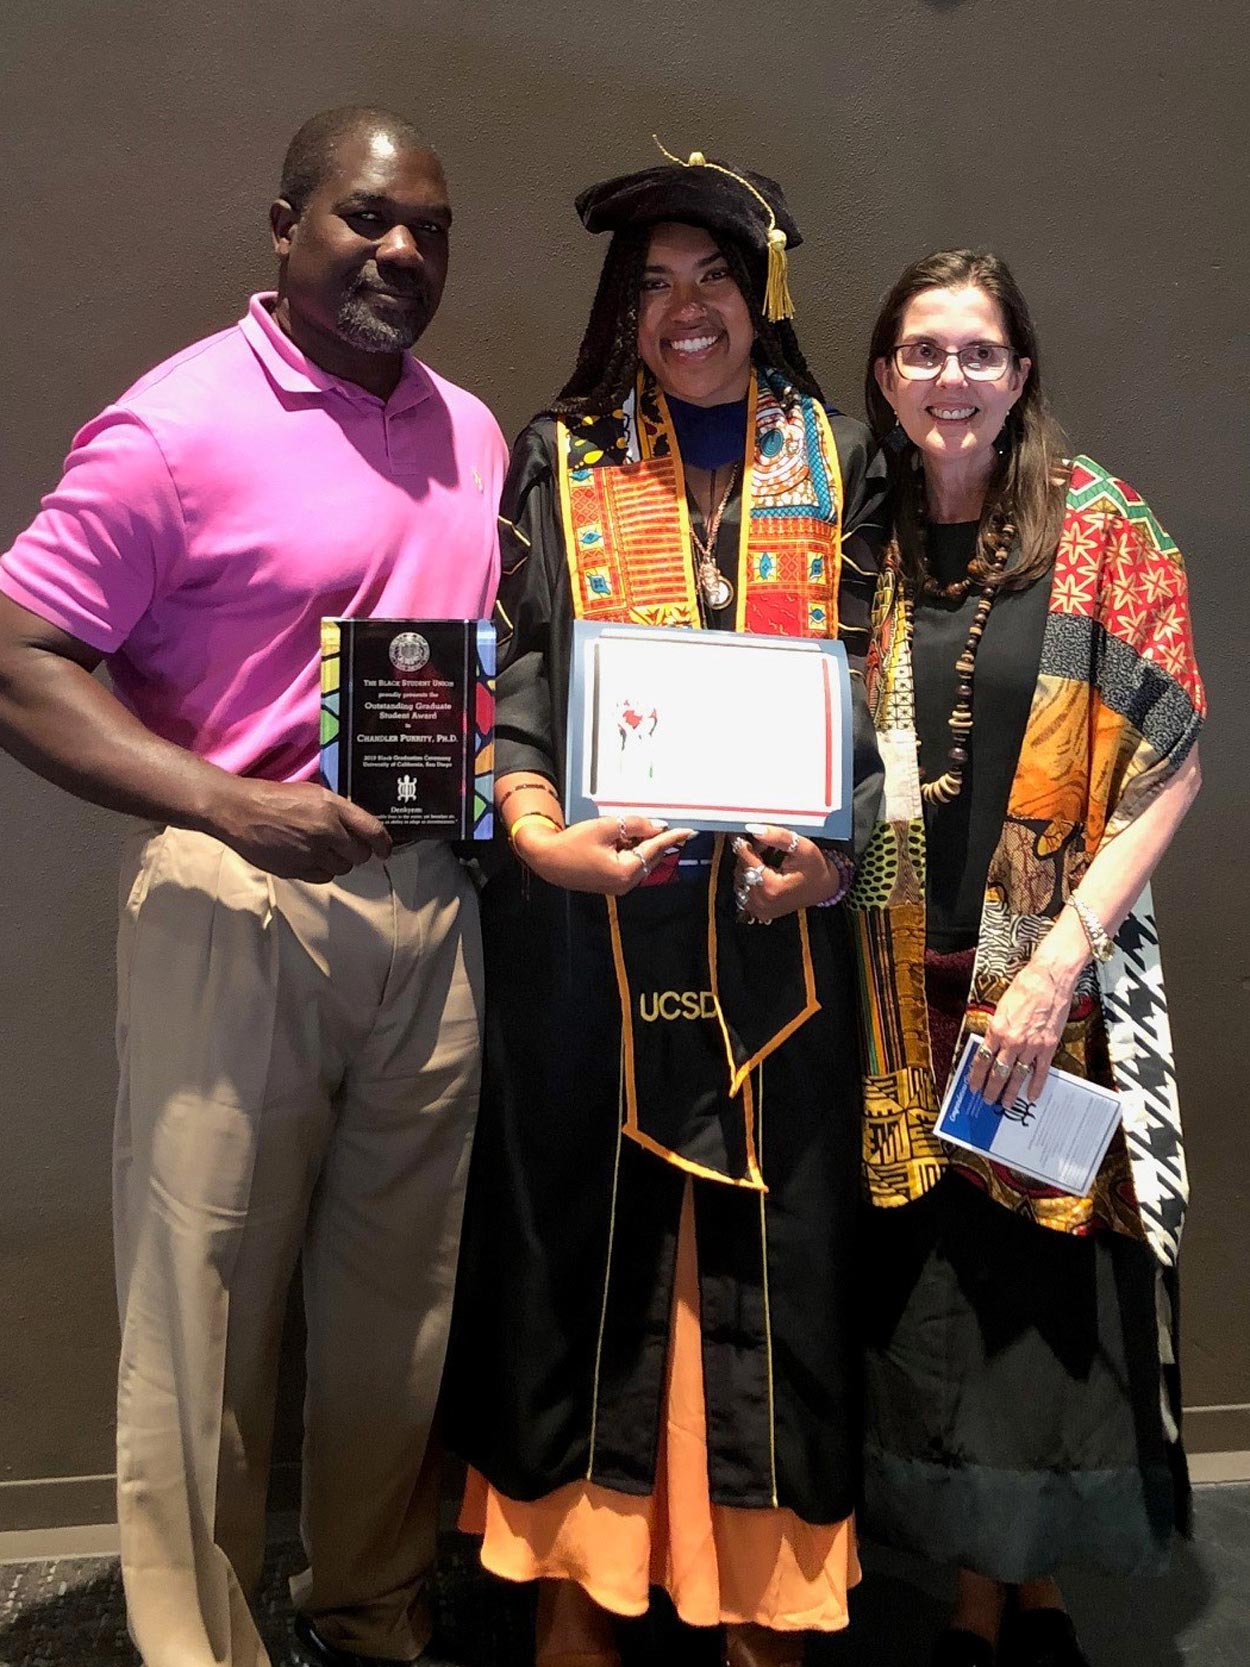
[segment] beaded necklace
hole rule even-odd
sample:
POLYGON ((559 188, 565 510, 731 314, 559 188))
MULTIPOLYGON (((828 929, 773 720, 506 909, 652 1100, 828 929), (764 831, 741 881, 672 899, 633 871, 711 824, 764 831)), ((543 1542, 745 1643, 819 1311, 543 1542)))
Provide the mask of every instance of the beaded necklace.
MULTIPOLYGON (((949 767, 933 782, 921 781, 921 796, 927 805, 949 804, 960 795, 969 758, 968 743, 973 728, 972 687, 977 653, 1015 535, 1015 527, 1004 519, 998 530, 988 576, 982 584, 977 605, 965 645, 956 662, 958 681, 955 703, 947 724, 953 741, 948 753, 949 767)), ((969 571, 962 579, 943 586, 927 569, 919 587, 919 594, 938 597, 950 601, 963 601, 974 585, 969 571)), ((914 632, 914 608, 911 617, 914 632)))

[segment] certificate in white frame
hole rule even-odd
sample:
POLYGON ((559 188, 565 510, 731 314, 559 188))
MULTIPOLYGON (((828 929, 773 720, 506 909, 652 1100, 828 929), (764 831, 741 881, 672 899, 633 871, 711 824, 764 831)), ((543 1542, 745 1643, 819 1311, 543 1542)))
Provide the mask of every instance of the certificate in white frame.
POLYGON ((739 829, 746 821, 774 823, 812 836, 849 839, 852 825, 852 755, 849 675, 844 647, 838 641, 575 621, 569 698, 566 814, 570 822, 600 815, 647 814, 681 826, 717 831, 739 829))

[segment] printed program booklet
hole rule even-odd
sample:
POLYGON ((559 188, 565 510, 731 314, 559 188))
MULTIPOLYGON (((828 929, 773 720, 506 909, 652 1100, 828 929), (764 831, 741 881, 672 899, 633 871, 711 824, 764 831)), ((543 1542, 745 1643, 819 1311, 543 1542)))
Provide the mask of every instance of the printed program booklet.
POLYGON ((942 1104, 935 1132, 948 1142, 988 1157, 1034 1179, 1076 1196, 1088 1196, 1120 1119, 1120 1099, 1113 1091, 1052 1067, 1039 1097, 1020 1096, 1006 1105, 989 1103, 969 1086, 968 1078, 981 1037, 970 1035, 942 1104))

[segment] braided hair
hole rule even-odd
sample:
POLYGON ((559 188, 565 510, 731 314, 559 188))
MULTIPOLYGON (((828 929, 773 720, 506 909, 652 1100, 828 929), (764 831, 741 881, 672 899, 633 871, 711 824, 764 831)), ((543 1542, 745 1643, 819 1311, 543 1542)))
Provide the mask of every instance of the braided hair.
MULTIPOLYGON (((639 361, 637 339, 642 282, 652 228, 641 227, 615 232, 609 246, 573 372, 546 411, 566 421, 617 409, 634 389, 639 361)), ((791 321, 765 319, 759 297, 763 288, 751 255, 735 238, 713 231, 718 247, 748 307, 755 333, 752 357, 757 366, 779 373, 787 382, 781 400, 789 408, 804 394, 824 403, 823 393, 801 350, 791 321)))

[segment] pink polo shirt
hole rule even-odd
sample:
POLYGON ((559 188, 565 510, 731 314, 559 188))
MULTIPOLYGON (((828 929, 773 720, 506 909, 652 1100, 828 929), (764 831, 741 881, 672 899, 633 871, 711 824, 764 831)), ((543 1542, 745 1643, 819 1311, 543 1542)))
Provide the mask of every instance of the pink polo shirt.
POLYGON ((400 383, 387 403, 319 369, 277 328, 261 295, 238 325, 191 346, 151 371, 75 436, 62 480, 0 563, 0 591, 106 656, 116 694, 150 730, 235 774, 287 781, 312 777, 318 764, 320 618, 324 616, 478 618, 490 613, 498 576, 497 511, 508 455, 498 425, 483 403, 407 355, 400 383))

